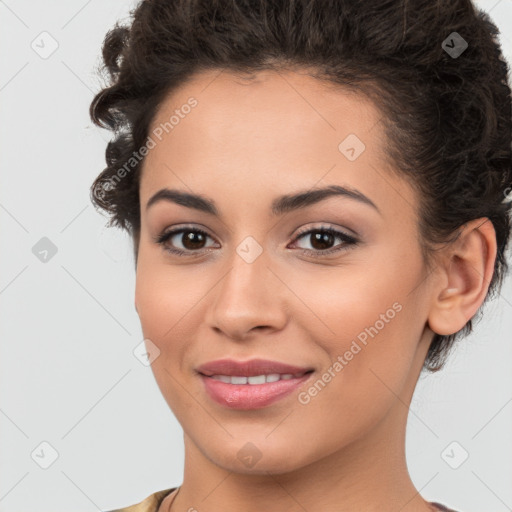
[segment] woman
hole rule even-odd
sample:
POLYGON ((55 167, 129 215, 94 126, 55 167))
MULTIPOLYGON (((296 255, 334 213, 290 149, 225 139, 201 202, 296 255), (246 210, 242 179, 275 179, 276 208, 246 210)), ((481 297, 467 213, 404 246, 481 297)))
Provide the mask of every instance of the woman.
POLYGON ((94 122, 115 132, 106 152, 107 167, 92 185, 92 202, 111 215, 111 224, 127 229, 133 238, 136 267, 135 305, 145 338, 147 355, 161 392, 185 431, 185 470, 182 486, 158 491, 125 511, 360 511, 425 512, 450 508, 424 500, 410 479, 404 452, 408 408, 421 370, 439 371, 454 343, 468 333, 486 298, 500 287, 507 268, 505 254, 510 232, 510 191, 512 187, 510 89, 493 22, 467 0, 449 2, 314 0, 219 1, 205 0, 152 0, 139 3, 129 27, 117 26, 106 36, 102 55, 111 81, 94 99, 90 111, 94 122))

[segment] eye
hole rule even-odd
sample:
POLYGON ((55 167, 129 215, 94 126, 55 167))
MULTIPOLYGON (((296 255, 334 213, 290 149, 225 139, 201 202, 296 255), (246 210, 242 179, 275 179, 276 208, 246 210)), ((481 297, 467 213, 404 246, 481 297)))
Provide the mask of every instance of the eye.
POLYGON ((357 245, 358 241, 357 239, 343 232, 327 226, 320 226, 322 227, 315 228, 300 232, 297 236, 294 241, 304 239, 310 243, 313 249, 303 248, 302 250, 305 254, 317 257, 321 257, 330 254, 346 250, 357 245), (331 245, 335 243, 336 239, 341 240, 342 243, 337 246, 331 247, 331 245))
MULTIPOLYGON (((155 242, 163 247, 165 251, 178 256, 193 256, 203 253, 205 249, 215 247, 214 243, 209 246, 205 245, 208 239, 214 240, 207 232, 196 227, 189 227, 183 226, 162 233, 153 239, 155 242)), ((313 248, 301 248, 301 251, 305 254, 317 257, 321 257, 330 254, 346 250, 357 245, 358 240, 352 236, 328 226, 323 226, 301 231, 294 240, 294 242, 303 239, 310 242, 313 248), (332 247, 330 246, 338 239, 342 242, 332 247)))
POLYGON ((206 231, 193 227, 183 227, 164 232, 155 238, 155 242, 161 245, 167 252, 181 256, 186 255, 190 255, 194 252, 198 252, 209 247, 204 245, 207 238, 213 239, 206 231), (181 244, 182 247, 176 247, 176 244, 181 244))

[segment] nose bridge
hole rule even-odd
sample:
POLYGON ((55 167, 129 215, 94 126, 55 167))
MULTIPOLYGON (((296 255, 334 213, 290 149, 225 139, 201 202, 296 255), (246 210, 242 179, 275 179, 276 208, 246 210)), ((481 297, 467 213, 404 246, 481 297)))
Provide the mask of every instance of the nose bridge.
POLYGON ((236 247, 225 264, 229 269, 216 288, 215 297, 209 309, 208 318, 211 327, 219 329, 229 336, 235 338, 244 338, 249 331, 256 327, 265 327, 273 330, 282 328, 286 321, 284 308, 282 303, 283 297, 280 291, 279 282, 268 268, 271 264, 270 257, 253 237, 247 236, 236 247))

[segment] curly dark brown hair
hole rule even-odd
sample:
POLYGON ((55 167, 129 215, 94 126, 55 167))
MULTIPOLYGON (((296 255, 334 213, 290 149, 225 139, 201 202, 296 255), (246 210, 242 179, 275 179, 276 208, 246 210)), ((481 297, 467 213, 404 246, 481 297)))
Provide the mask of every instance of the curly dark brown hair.
MULTIPOLYGON (((198 72, 215 69, 250 75, 260 70, 305 70, 314 78, 367 95, 380 110, 387 140, 386 155, 399 176, 406 178, 420 195, 420 230, 425 260, 429 265, 437 244, 450 242, 462 224, 484 216, 492 222, 496 232, 498 251, 487 297, 498 293, 508 269, 506 251, 510 233, 510 212, 512 193, 512 113, 509 68, 503 57, 498 39, 499 31, 486 12, 477 9, 470 0, 260 0, 143 0, 130 13, 130 26, 118 24, 104 36, 102 72, 106 71, 107 84, 94 98, 89 108, 93 123, 113 131, 113 138, 106 148, 106 167, 91 185, 91 200, 96 207, 111 215, 109 225, 127 230, 133 238, 136 266, 140 232, 139 182, 144 160, 140 155, 147 141, 149 127, 165 97, 198 72)), ((434 334, 424 366, 433 373, 443 367, 454 342, 472 331, 473 316, 459 332, 446 336, 434 334)))

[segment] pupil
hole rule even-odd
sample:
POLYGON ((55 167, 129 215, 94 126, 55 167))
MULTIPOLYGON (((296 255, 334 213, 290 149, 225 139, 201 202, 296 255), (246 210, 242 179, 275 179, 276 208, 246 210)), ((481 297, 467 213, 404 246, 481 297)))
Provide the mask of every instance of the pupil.
POLYGON ((313 236, 313 241, 316 242, 311 245, 317 249, 324 249, 329 248, 328 246, 332 243, 334 238, 333 234, 326 232, 322 232, 311 235, 313 236), (317 242, 321 246, 319 247, 316 246, 317 242))
POLYGON ((204 236, 202 233, 192 232, 185 232, 182 237, 182 242, 184 246, 188 249, 192 249, 200 247, 204 240, 204 236))

